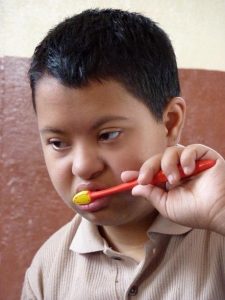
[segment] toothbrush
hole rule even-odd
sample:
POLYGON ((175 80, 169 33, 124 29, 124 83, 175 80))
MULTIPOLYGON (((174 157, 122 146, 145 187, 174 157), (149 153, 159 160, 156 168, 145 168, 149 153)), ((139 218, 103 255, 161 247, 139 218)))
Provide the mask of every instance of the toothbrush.
MULTIPOLYGON (((79 205, 86 205, 98 199, 117 193, 126 191, 131 189, 138 184, 138 180, 134 180, 129 182, 120 184, 116 186, 112 187, 99 191, 82 191, 74 195, 73 199, 72 200, 73 203, 79 205)), ((181 178, 187 178, 197 174, 215 165, 216 161, 212 160, 197 160, 196 163, 195 169, 193 173, 189 175, 186 175, 183 171, 180 165, 178 165, 178 167, 180 174, 181 178)), ((159 171, 154 177, 151 183, 151 184, 156 185, 158 185, 162 183, 166 183, 168 181, 166 176, 165 175, 162 171, 159 171)))

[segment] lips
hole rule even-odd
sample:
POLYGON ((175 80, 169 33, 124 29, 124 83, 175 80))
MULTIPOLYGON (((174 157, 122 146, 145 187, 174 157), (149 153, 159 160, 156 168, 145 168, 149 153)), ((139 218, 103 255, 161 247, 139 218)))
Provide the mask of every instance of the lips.
POLYGON ((97 191, 102 190, 106 188, 105 186, 99 184, 89 183, 83 183, 79 184, 75 190, 75 194, 80 192, 83 191, 97 191))
MULTIPOLYGON (((109 197, 105 197, 105 198, 100 199, 92 202, 86 205, 78 205, 77 208, 78 211, 89 212, 96 212, 108 206, 109 201, 110 201, 109 197)), ((97 191, 102 190, 107 188, 104 184, 104 186, 100 184, 90 183, 80 183, 75 190, 75 194, 74 195, 82 191, 97 191)))
POLYGON ((110 201, 110 198, 108 197, 104 197, 106 198, 102 198, 92 202, 86 205, 81 205, 77 206, 77 208, 79 211, 88 212, 96 212, 101 210, 107 207, 110 201))

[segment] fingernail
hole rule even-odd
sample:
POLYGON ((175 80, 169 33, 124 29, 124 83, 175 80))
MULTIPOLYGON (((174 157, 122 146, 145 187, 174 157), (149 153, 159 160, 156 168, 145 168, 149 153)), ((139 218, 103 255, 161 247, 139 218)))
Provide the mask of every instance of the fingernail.
POLYGON ((144 174, 140 173, 138 177, 138 182, 140 182, 141 183, 144 179, 144 174))
POLYGON ((175 178, 173 174, 169 174, 171 175, 167 175, 169 176, 167 177, 170 184, 173 184, 175 182, 175 178))
POLYGON ((191 173, 192 171, 190 167, 184 167, 183 170, 186 175, 192 174, 191 173))
POLYGON ((138 194, 140 190, 140 185, 135 186, 132 190, 132 195, 135 195, 137 193, 138 194))

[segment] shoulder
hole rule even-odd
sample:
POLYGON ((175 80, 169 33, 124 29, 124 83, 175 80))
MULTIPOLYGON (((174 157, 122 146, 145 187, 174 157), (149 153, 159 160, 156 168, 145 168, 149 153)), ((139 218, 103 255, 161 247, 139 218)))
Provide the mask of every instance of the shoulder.
POLYGON ((23 289, 23 294, 25 298, 22 297, 22 299, 27 299, 28 295, 34 294, 36 299, 42 299, 44 293, 46 289, 46 283, 48 283, 49 279, 51 273, 55 273, 57 269, 61 268, 65 264, 68 259, 71 259, 73 252, 69 250, 72 241, 78 229, 81 222, 82 218, 77 214, 71 221, 62 227, 49 238, 40 248, 34 257, 31 264, 26 273, 23 289))
POLYGON ((78 229, 81 222, 82 218, 77 214, 71 221, 62 227, 51 236, 50 237, 40 248, 36 254, 33 260, 33 262, 38 260, 40 264, 43 260, 46 267, 46 257, 49 265, 53 261, 56 256, 56 255, 60 253, 64 253, 68 251, 71 243, 78 229))
POLYGON ((224 257, 225 249, 225 236, 219 234, 214 232, 201 229, 194 229, 184 235, 182 245, 187 256, 187 258, 191 256, 193 261, 196 259, 200 259, 201 256, 201 260, 205 259, 207 261, 209 260, 212 265, 220 263, 225 270, 225 255, 224 257), (200 255, 192 256, 193 254, 193 250, 200 255))
POLYGON ((224 249, 225 249, 225 236, 219 234, 214 232, 203 229, 192 229, 187 233, 183 235, 182 241, 188 246, 201 249, 205 251, 218 251, 224 249))
POLYGON ((169 244, 167 250, 167 255, 171 255, 172 252, 176 257, 180 257, 182 261, 186 263, 190 263, 190 260, 196 263, 196 264, 200 263, 200 260, 204 260, 206 261, 210 260, 210 264, 219 263, 225 268, 225 255, 224 257, 225 249, 225 237, 217 233, 209 231, 202 229, 193 229, 188 232, 184 234, 180 235, 175 235, 171 236, 169 244), (197 255, 193 255, 193 251, 199 254, 197 255))
POLYGON ((189 234, 194 243, 199 246, 206 246, 207 244, 207 249, 223 249, 224 246, 225 248, 225 236, 222 235, 214 232, 202 229, 193 229, 189 234))
POLYGON ((214 232, 204 231, 203 229, 203 237, 202 239, 204 243, 205 249, 205 251, 208 255, 209 259, 213 260, 212 259, 213 256, 214 260, 222 262, 225 270, 225 254, 224 256, 225 250, 225 236, 222 235, 214 232))
POLYGON ((52 246, 55 247, 59 247, 59 240, 62 241, 64 241, 66 244, 71 243, 72 240, 81 222, 82 218, 80 215, 76 214, 74 218, 69 222, 62 227, 52 235, 50 237, 42 246, 40 249, 41 250, 49 247, 52 248, 52 246))

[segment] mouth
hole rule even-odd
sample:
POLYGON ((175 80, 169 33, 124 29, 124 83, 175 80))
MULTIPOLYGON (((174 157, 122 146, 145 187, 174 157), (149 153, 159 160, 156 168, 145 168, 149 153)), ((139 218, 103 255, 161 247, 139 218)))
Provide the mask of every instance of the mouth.
POLYGON ((79 205, 75 204, 78 210, 84 212, 96 212, 102 210, 108 206, 110 201, 110 198, 108 197, 103 197, 105 198, 98 199, 94 201, 87 204, 85 204, 79 205))
POLYGON ((75 190, 75 193, 72 198, 72 201, 78 211, 89 212, 95 212, 100 210, 108 206, 109 201, 109 197, 106 197, 92 201, 91 197, 88 195, 92 192, 97 192, 106 189, 106 187, 102 185, 98 184, 90 183, 80 183, 75 190))
POLYGON ((89 183, 83 183, 79 184, 75 190, 75 194, 77 194, 84 191, 89 191, 91 192, 98 191, 102 190, 106 188, 105 186, 99 184, 89 183))

